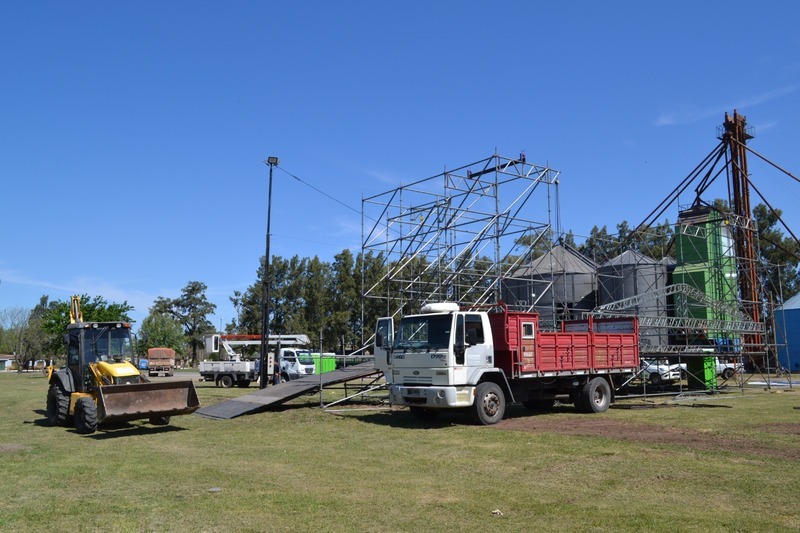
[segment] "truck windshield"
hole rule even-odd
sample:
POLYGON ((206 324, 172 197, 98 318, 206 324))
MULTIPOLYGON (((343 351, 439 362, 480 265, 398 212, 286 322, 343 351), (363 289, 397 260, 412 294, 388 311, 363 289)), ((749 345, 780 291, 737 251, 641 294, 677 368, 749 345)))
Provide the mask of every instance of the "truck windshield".
POLYGON ((85 338, 84 347, 85 352, 84 357, 86 362, 103 361, 109 361, 115 358, 132 358, 133 352, 128 328, 107 327, 93 328, 84 331, 85 338))
POLYGON ((297 358, 299 363, 303 365, 313 365, 314 361, 309 351, 305 351, 303 352, 297 352, 297 358))
POLYGON ((395 350, 421 350, 446 349, 449 345, 452 322, 452 314, 444 315, 423 315, 403 318, 399 325, 395 340, 395 350))

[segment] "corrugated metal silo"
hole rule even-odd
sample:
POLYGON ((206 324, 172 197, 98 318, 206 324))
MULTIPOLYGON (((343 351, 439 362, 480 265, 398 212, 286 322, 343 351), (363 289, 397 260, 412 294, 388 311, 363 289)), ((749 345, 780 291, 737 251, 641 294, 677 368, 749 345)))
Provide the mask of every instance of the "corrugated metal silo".
POLYGON ((509 305, 521 307, 532 307, 540 314, 542 327, 554 328, 559 321, 567 319, 578 318, 582 312, 592 310, 596 305, 597 276, 595 263, 568 245, 559 244, 545 254, 519 269, 509 278, 505 280, 504 298, 509 305))
MULTIPOLYGON (((604 263, 598 269, 598 283, 599 305, 603 305, 661 290, 667 286, 668 278, 668 264, 664 260, 658 261, 635 251, 629 250, 604 263)), ((665 297, 661 296, 655 299, 644 301, 639 305, 625 311, 634 313, 638 316, 659 317, 667 316, 668 305, 665 297)), ((665 345, 668 341, 667 335, 663 334, 660 329, 642 328, 640 332, 644 342, 654 345, 665 345)))

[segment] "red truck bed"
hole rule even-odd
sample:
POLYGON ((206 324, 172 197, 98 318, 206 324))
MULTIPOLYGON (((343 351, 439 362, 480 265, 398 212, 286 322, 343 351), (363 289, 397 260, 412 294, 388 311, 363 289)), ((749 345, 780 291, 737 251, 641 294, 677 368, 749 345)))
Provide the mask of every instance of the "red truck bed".
POLYGON ((539 314, 510 311, 488 314, 495 344, 495 365, 503 370, 508 378, 533 377, 544 375, 583 374, 635 371, 639 366, 638 335, 638 321, 634 318, 587 319, 563 322, 561 332, 539 332, 539 314))

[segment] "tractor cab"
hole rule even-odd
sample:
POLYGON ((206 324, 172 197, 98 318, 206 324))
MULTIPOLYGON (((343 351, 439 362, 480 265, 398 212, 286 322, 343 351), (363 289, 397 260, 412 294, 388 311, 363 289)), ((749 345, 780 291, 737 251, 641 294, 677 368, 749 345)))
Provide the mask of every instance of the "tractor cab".
POLYGON ((133 356, 133 348, 130 331, 130 324, 123 322, 79 322, 68 326, 65 336, 67 347, 67 366, 75 379, 76 392, 89 392, 96 380, 90 364, 103 376, 104 384, 138 383, 142 381, 139 372, 131 363, 133 356))

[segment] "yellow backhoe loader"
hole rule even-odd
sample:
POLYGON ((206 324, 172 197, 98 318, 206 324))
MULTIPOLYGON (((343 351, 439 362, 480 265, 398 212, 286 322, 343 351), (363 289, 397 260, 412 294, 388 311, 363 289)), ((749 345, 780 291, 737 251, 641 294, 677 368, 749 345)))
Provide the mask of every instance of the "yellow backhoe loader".
POLYGON ((50 425, 69 425, 72 420, 79 434, 92 434, 99 424, 148 418, 151 424, 168 425, 171 416, 190 413, 201 407, 192 380, 180 381, 150 382, 131 362, 133 355, 130 324, 125 322, 83 322, 79 297, 72 297, 70 308, 70 323, 64 336, 67 347, 67 366, 57 371, 50 370, 47 400, 47 420, 50 425))

